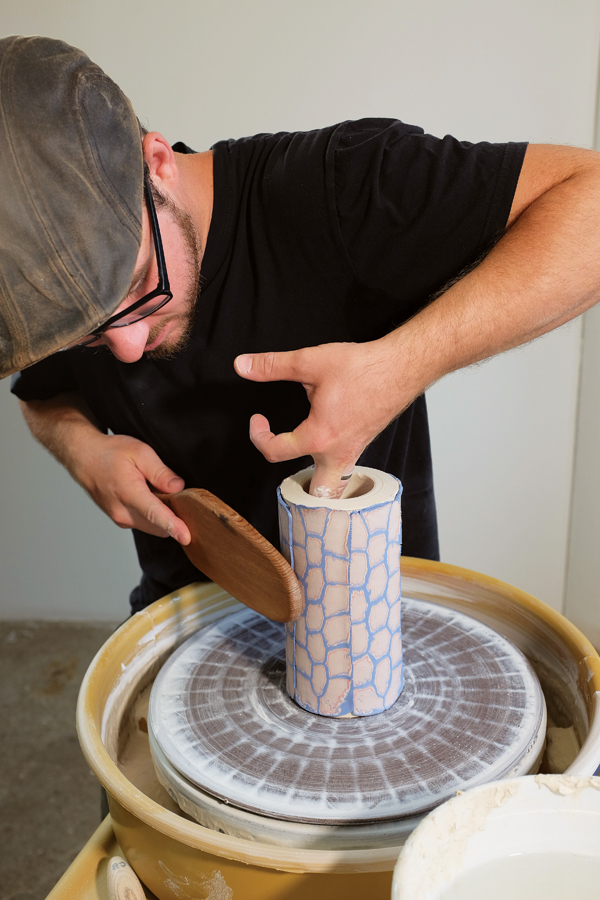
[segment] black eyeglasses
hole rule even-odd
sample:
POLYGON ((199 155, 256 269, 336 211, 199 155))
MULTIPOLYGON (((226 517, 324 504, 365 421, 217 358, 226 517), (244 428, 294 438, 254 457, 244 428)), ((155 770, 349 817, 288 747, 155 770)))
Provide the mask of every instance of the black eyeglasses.
POLYGON ((170 287, 166 266, 156 211, 148 179, 144 178, 145 195, 154 243, 159 279, 157 288, 144 296, 123 310, 110 317, 107 321, 88 336, 74 342, 71 346, 85 346, 93 343, 97 340, 109 329, 125 327, 148 317, 168 303, 173 297, 170 287))

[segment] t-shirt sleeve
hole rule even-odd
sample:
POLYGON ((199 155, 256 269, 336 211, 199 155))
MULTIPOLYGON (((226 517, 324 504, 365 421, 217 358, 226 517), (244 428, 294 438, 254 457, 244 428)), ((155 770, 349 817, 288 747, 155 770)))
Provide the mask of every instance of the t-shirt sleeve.
POLYGON ((23 401, 49 399, 59 394, 79 389, 73 373, 68 352, 59 352, 13 375, 11 383, 11 392, 23 401))
POLYGON ((437 291, 490 248, 506 225, 527 144, 466 143, 448 135, 442 139, 424 133, 422 129, 394 120, 362 120, 345 124, 338 134, 332 160, 333 188, 341 238, 358 281, 366 289, 423 304, 437 291))

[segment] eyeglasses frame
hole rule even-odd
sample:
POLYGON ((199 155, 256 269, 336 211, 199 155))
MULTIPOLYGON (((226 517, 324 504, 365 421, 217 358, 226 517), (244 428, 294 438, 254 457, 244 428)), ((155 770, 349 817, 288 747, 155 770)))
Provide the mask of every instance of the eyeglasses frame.
POLYGON ((148 178, 144 177, 144 192, 154 243, 159 280, 157 288, 136 301, 125 309, 115 314, 91 333, 87 339, 77 342, 77 346, 85 346, 98 340, 108 329, 125 327, 142 320, 160 309, 173 298, 168 277, 161 236, 156 210, 148 178), (165 295, 163 302, 148 312, 131 322, 118 322, 123 318, 161 294, 165 295))

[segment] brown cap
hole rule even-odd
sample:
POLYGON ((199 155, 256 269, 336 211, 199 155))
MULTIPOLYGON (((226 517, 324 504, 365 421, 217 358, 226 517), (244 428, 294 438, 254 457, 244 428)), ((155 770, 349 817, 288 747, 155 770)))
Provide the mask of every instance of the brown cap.
POLYGON ((139 124, 129 101, 115 83, 81 51, 61 41, 49 38, 12 36, 0 40, 0 170, 3 179, 0 194, 0 378, 36 362, 95 329, 112 314, 127 294, 135 267, 142 234, 143 162, 139 124))

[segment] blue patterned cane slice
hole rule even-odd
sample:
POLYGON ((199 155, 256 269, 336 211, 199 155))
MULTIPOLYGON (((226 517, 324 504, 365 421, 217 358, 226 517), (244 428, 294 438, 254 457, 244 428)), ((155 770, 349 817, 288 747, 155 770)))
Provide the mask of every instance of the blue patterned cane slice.
POLYGON ((304 606, 302 616, 286 626, 287 692, 305 709, 324 716, 373 715, 389 708, 397 699, 403 686, 401 620, 400 558, 401 546, 401 484, 393 476, 365 467, 356 467, 355 474, 370 490, 348 499, 326 501, 309 496, 304 489, 313 470, 305 470, 285 480, 278 491, 282 553, 292 566, 303 590, 304 606))

